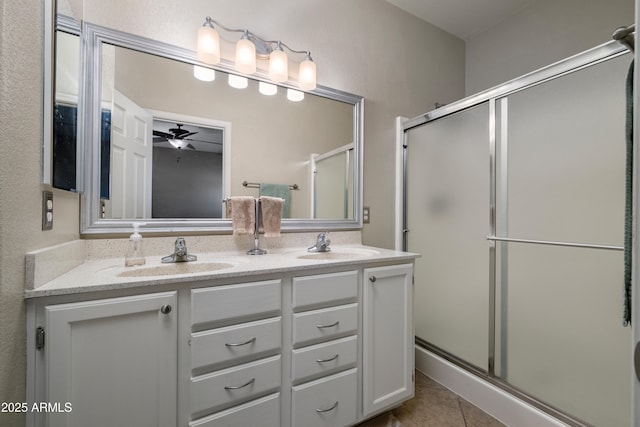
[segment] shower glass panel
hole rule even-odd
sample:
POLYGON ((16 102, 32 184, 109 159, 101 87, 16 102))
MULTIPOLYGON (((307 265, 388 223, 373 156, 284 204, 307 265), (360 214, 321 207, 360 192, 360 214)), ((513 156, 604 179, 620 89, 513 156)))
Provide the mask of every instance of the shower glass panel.
POLYGON ((430 343, 483 370, 487 370, 489 295, 488 287, 489 255, 486 237, 489 232, 489 107, 486 103, 407 132, 407 180, 406 215, 410 230, 407 235, 408 249, 423 255, 415 263, 415 299, 417 303, 415 313, 416 337, 430 343))
POLYGON ((313 193, 314 201, 314 218, 337 219, 342 219, 351 218, 353 213, 353 181, 349 177, 353 177, 353 163, 351 160, 351 151, 349 148, 329 156, 321 156, 315 161, 314 180, 314 189, 313 193), (336 191, 337 187, 343 189, 343 191, 336 191))
MULTIPOLYGON (((596 426, 628 426, 630 422, 630 328, 622 327, 623 275, 623 252, 619 250, 544 245, 527 243, 499 243, 497 253, 500 266, 498 301, 501 328, 496 374, 517 388, 576 417, 596 426)), ((624 217, 625 111, 624 82, 631 57, 624 55, 580 70, 508 96, 507 101, 500 101, 500 125, 503 130, 498 139, 499 159, 507 158, 507 162, 498 164, 499 197, 503 198, 497 216, 501 237, 590 245, 619 246, 623 244, 624 217)))
POLYGON ((417 343, 510 392, 530 400, 534 405, 568 422, 610 427, 625 427, 631 424, 631 328, 623 328, 623 254, 625 171, 625 79, 633 55, 604 46, 517 80, 409 121, 405 126, 405 250, 421 253, 415 268, 415 327, 417 343))
POLYGON ((631 55, 625 55, 581 70, 516 93, 508 97, 508 183, 508 228, 510 237, 608 245, 623 245, 624 218, 625 100, 624 84, 631 55))
POLYGON ((501 314, 503 336, 501 342, 500 360, 495 368, 497 375, 519 390, 594 426, 625 427, 630 425, 630 397, 631 385, 630 330, 621 326, 622 276, 623 255, 621 251, 515 243, 498 243, 500 252, 508 246, 508 273, 499 279, 509 285, 501 297, 501 305, 506 309, 501 314))

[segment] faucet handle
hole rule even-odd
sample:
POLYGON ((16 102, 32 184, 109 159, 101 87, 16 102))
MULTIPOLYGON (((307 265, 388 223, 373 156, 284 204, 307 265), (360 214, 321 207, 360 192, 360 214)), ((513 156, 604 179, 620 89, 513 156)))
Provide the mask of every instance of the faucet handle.
POLYGON ((317 238, 317 242, 318 244, 322 244, 324 247, 328 247, 331 243, 331 240, 327 238, 328 232, 323 232, 319 234, 317 238))
POLYGON ((329 246, 331 242, 327 237, 328 232, 322 232, 317 235, 317 239, 315 245, 308 248, 308 252, 326 252, 330 250, 329 246))
POLYGON ((186 242, 184 238, 182 237, 178 237, 175 242, 174 245, 174 253, 180 255, 185 255, 187 252, 186 242))

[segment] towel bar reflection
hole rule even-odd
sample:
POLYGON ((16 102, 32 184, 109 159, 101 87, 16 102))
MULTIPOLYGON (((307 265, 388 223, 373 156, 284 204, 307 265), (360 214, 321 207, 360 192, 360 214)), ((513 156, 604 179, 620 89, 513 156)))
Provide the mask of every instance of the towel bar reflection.
MULTIPOLYGON (((260 187, 260 183, 256 183, 245 181, 244 180, 242 184, 244 187, 253 188, 258 188, 260 187)), ((293 190, 298 190, 299 188, 298 184, 292 184, 288 186, 290 187, 289 188, 293 190)))
MULTIPOLYGON (((223 203, 228 203, 230 200, 230 198, 228 197, 223 199, 222 200, 223 203)), ((256 198, 256 202, 259 202, 259 198, 256 198)), ((281 198, 279 199, 284 201, 284 199, 281 198)))

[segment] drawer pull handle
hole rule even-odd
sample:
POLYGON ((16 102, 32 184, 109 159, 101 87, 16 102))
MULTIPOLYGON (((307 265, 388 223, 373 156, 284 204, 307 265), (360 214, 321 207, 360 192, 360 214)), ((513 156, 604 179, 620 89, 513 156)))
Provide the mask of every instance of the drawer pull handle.
POLYGON ((255 343, 255 342, 257 338, 255 337, 252 338, 242 343, 226 343, 225 346, 230 347, 237 347, 246 345, 250 344, 255 343))
POLYGON ((165 304, 161 306, 160 311, 163 314, 169 314, 172 310, 172 309, 171 305, 167 304, 165 304))
POLYGON ((371 276, 369 279, 371 283, 375 283, 377 279, 376 276, 371 276))
POLYGON ((316 325, 317 328, 321 329, 325 328, 329 328, 333 327, 338 326, 340 322, 338 321, 337 321, 333 323, 328 325, 316 325))
POLYGON ((337 352, 333 357, 326 359, 317 359, 316 362, 319 363, 323 363, 330 362, 336 360, 339 356, 339 354, 337 352))
POLYGON ((317 414, 318 413, 322 413, 329 412, 337 408, 337 407, 339 403, 337 400, 330 408, 324 409, 316 409, 317 414))
POLYGON ((255 378, 253 378, 244 384, 237 386, 225 386, 224 389, 227 390, 235 390, 243 388, 253 384, 255 382, 255 378))

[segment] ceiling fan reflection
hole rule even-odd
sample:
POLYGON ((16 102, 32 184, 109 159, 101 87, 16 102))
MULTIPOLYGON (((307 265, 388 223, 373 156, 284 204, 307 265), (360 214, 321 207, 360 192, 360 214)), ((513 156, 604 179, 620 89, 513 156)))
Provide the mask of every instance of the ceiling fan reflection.
POLYGON ((206 141, 189 138, 189 137, 198 133, 199 132, 191 132, 185 129, 182 129, 183 124, 178 123, 175 128, 170 128, 168 132, 153 130, 153 143, 168 142, 175 148, 180 149, 186 148, 194 150, 197 148, 188 141, 209 143, 206 141))

